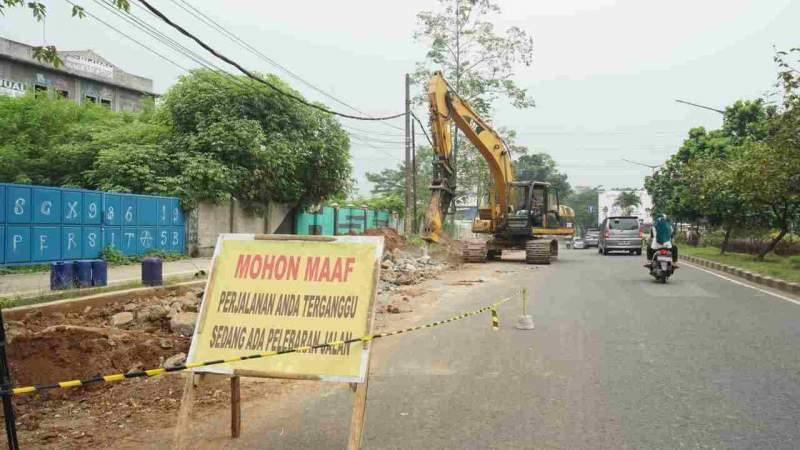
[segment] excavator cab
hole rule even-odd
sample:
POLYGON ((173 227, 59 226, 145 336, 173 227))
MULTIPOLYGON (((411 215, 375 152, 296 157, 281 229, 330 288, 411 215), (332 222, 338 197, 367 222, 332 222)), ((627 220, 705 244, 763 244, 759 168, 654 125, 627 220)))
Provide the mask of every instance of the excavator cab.
POLYGON ((529 236, 532 228, 558 228, 561 223, 558 192, 547 183, 531 181, 516 181, 509 184, 510 208, 505 229, 506 234, 513 236, 529 236))

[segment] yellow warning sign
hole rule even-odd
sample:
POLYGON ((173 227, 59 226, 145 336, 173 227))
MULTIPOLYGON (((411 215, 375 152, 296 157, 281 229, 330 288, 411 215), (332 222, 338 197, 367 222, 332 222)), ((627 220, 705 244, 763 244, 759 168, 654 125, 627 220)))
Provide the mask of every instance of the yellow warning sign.
MULTIPOLYGON (((369 334, 373 311, 373 300, 383 243, 380 237, 344 236, 323 240, 290 236, 227 234, 218 240, 210 274, 187 362, 226 359, 263 352, 273 352, 353 339, 369 334)), ((366 374, 368 351, 361 342, 313 349, 304 352, 287 354, 277 358, 263 358, 197 369, 219 373, 274 377, 319 379, 335 381, 362 382, 366 374)))

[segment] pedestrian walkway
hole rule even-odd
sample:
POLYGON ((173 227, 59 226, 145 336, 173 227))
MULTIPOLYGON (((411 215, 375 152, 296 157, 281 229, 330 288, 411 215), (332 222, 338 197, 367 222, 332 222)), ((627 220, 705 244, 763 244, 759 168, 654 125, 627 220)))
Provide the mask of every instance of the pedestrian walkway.
MULTIPOLYGON (((51 293, 50 288, 50 275, 48 271, 39 273, 4 275, 0 277, 0 297, 4 298, 15 297, 29 297, 51 293)), ((210 265, 210 258, 196 258, 163 263, 163 276, 165 280, 169 278, 192 275, 201 270, 208 272, 210 265)), ((108 285, 117 285, 141 281, 141 264, 132 264, 131 265, 113 266, 108 267, 108 285)))

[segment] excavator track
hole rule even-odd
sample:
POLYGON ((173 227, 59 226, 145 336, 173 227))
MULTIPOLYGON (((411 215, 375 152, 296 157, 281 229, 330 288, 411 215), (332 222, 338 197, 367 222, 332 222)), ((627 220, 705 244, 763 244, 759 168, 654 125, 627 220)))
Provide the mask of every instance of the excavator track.
POLYGON ((479 263, 484 263, 487 259, 487 246, 486 242, 474 240, 475 241, 465 241, 462 247, 462 259, 464 262, 479 263))
POLYGON ((550 242, 546 240, 531 240, 525 243, 525 262, 528 264, 542 264, 549 265, 551 260, 550 242))

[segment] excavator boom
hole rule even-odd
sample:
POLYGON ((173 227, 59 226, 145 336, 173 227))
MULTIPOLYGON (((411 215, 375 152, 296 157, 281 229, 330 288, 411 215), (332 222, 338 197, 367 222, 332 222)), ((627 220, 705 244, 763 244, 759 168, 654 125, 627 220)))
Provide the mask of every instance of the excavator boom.
POLYGON ((433 149, 435 155, 432 186, 432 198, 428 208, 422 238, 430 242, 439 242, 445 217, 454 198, 455 182, 455 167, 453 163, 453 140, 450 124, 454 123, 477 149, 486 160, 495 189, 489 200, 491 211, 491 220, 489 232, 498 227, 508 210, 509 198, 508 186, 515 179, 509 151, 500 136, 448 85, 441 72, 436 71, 430 81, 428 95, 430 110, 430 120, 434 138, 433 149))

